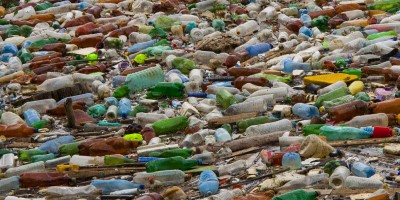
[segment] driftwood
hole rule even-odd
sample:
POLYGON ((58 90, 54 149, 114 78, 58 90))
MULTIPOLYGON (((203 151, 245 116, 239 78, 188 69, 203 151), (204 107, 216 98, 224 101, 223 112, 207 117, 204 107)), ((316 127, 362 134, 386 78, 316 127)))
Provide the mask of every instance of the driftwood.
POLYGON ((234 152, 238 151, 252 147, 260 146, 264 146, 271 143, 280 141, 279 140, 279 136, 280 138, 284 133, 282 130, 281 132, 277 132, 251 137, 247 137, 240 139, 226 142, 222 143, 214 143, 197 147, 196 148, 196 152, 200 153, 204 151, 205 150, 212 152, 216 152, 225 146, 228 147, 234 152))
POLYGON ((72 100, 73 99, 69 98, 65 101, 64 106, 66 111, 67 121, 68 119, 67 124, 67 126, 70 128, 74 128, 75 126, 75 120, 74 111, 72 105, 72 100))
POLYGON ((361 139, 355 140, 337 141, 329 142, 330 145, 334 147, 342 147, 346 146, 363 145, 373 144, 388 143, 393 143, 400 142, 400 140, 396 137, 391 137, 389 138, 377 138, 361 139))

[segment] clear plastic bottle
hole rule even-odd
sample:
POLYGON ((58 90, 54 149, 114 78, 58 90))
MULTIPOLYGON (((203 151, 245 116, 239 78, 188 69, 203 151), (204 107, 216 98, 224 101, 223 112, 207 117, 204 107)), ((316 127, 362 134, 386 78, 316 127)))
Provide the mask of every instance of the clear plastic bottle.
POLYGON ((276 101, 281 101, 287 98, 288 96, 288 88, 284 87, 278 87, 276 88, 271 88, 259 90, 251 94, 248 98, 252 98, 255 97, 269 94, 273 94, 276 101))
POLYGON ((35 110, 33 109, 30 109, 26 110, 23 114, 24 118, 26 122, 29 126, 32 126, 32 124, 40 121, 40 116, 38 112, 35 110))
POLYGON ((259 125, 255 125, 251 126, 246 129, 245 134, 250 137, 253 136, 259 135, 266 134, 279 131, 290 131, 292 128, 292 124, 290 120, 286 119, 283 119, 278 121, 264 124, 259 125))
POLYGON ((238 174, 247 169, 246 166, 246 161, 244 160, 239 160, 235 162, 234 163, 222 165, 218 166, 218 170, 219 176, 230 175, 234 175, 238 174))
POLYGON ((150 173, 144 172, 135 173, 132 181, 136 183, 140 183, 150 187, 151 184, 149 178, 154 178, 154 180, 160 181, 165 187, 170 186, 178 185, 184 183, 186 175, 183 171, 179 170, 165 170, 163 171, 154 172, 150 173))
POLYGON ((70 160, 70 163, 68 164, 75 164, 79 166, 104 166, 104 157, 102 156, 94 156, 96 157, 87 156, 73 155, 70 160))
POLYGON ((0 192, 7 192, 11 190, 14 190, 19 189, 20 185, 19 178, 19 176, 9 176, 11 177, 1 179, 0 182, 0 192))
POLYGON ((357 176, 361 177, 365 177, 368 178, 372 176, 376 173, 375 169, 373 168, 369 165, 365 164, 361 162, 356 162, 352 164, 350 168, 352 173, 357 176))
POLYGON ((302 103, 297 103, 292 107, 292 111, 294 115, 302 118, 303 119, 310 119, 315 116, 319 116, 319 111, 317 107, 310 105, 302 103))
POLYGON ((14 167, 15 163, 15 158, 13 157, 15 157, 13 153, 10 153, 2 155, 1 159, 0 160, 0 169, 6 169, 14 167))
POLYGON ((226 87, 214 85, 209 85, 208 87, 207 85, 207 90, 205 92, 208 94, 217 94, 218 91, 222 89, 224 89, 231 93, 232 95, 239 94, 240 92, 240 90, 236 88, 232 87, 226 87))
POLYGON ((268 109, 268 101, 264 99, 256 99, 253 101, 248 101, 240 103, 234 104, 230 106, 224 111, 224 115, 234 115, 243 113, 256 112, 263 113, 261 112, 266 112, 268 109))
POLYGON ((135 92, 150 88, 154 86, 158 83, 163 81, 164 79, 164 73, 160 67, 161 66, 158 66, 150 68, 131 74, 128 75, 124 84, 129 88, 130 92, 135 92))
POLYGON ((257 21, 260 23, 273 20, 277 16, 277 12, 275 7, 271 6, 269 6, 267 7, 261 11, 259 13, 257 17, 257 21))
POLYGON ((344 123, 348 126, 359 128, 363 127, 372 126, 379 126, 388 127, 389 125, 389 121, 388 116, 384 113, 379 113, 375 114, 370 114, 366 115, 356 116, 348 122, 344 123))
POLYGON ((7 125, 8 126, 18 124, 25 124, 25 121, 18 115, 12 112, 4 112, 3 114, 2 112, 1 119, 1 124, 7 125))
POLYGON ((95 186, 91 185, 85 185, 87 186, 72 187, 56 186, 52 186, 42 190, 46 195, 54 197, 66 197, 70 196, 72 197, 77 196, 81 196, 96 195, 101 193, 95 186))
POLYGON ((336 189, 340 189, 340 188, 344 187, 345 183, 347 177, 350 176, 350 171, 347 167, 343 166, 338 166, 333 172, 329 179, 329 184, 332 188, 336 189))
POLYGON ((224 142, 232 140, 232 138, 228 131, 226 129, 222 128, 218 128, 215 132, 215 137, 217 142, 224 142))
POLYGON ((45 161, 45 166, 48 168, 55 168, 57 165, 62 164, 68 164, 70 161, 71 157, 72 156, 68 155, 66 156, 65 156, 49 160, 45 161))
POLYGON ((55 78, 45 80, 44 82, 37 87, 37 90, 42 91, 46 91, 48 92, 60 89, 62 88, 71 87, 74 85, 74 81, 72 76, 66 75, 68 76, 63 76, 55 78))
POLYGON ((115 121, 117 117, 117 115, 118 107, 114 105, 110 105, 112 106, 109 106, 105 115, 108 122, 109 121, 115 121))
POLYGON ((147 124, 151 124, 157 121, 165 119, 168 119, 168 116, 164 114, 150 113, 137 113, 136 118, 136 122, 141 125, 143 126, 147 124))
POLYGON ((236 188, 232 190, 221 189, 218 194, 213 195, 209 197, 208 198, 208 199, 213 200, 222 200, 235 199, 233 198, 241 196, 245 193, 240 189, 236 188))
POLYGON ((16 176, 20 175, 26 172, 38 172, 45 171, 45 165, 43 161, 38 161, 40 162, 32 163, 28 164, 19 166, 20 167, 9 168, 5 173, 5 177, 9 177, 16 176))
POLYGON ((353 176, 348 176, 346 179, 345 183, 345 187, 351 189, 378 189, 383 187, 383 183, 380 181, 374 178, 369 178, 353 176))
POLYGON ((327 173, 324 173, 320 174, 316 174, 310 175, 300 178, 292 180, 285 184, 281 187, 278 189, 283 190, 289 190, 302 189, 307 187, 311 187, 317 184, 328 186, 329 180, 329 176, 327 173))
POLYGON ((234 28, 229 31, 229 33, 234 34, 232 35, 243 36, 249 35, 251 34, 259 29, 259 26, 257 22, 253 20, 250 20, 246 22, 242 24, 241 24, 234 28))
POLYGON ((189 158, 190 159, 197 160, 201 160, 201 163, 205 165, 209 165, 214 163, 216 159, 214 153, 212 152, 204 152, 206 153, 196 154, 189 158))
POLYGON ((46 113, 46 110, 51 109, 55 107, 56 107, 56 101, 53 99, 43 99, 45 100, 40 100, 28 102, 22 105, 21 107, 21 111, 22 113, 29 109, 33 109, 37 111, 39 113, 46 113))

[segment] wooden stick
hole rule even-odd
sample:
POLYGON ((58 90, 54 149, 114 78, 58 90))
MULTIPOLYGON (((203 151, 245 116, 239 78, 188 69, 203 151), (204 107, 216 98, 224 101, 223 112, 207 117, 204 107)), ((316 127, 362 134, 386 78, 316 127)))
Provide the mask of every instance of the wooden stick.
POLYGON ((389 138, 375 138, 363 139, 355 140, 337 141, 329 142, 330 145, 334 147, 341 147, 347 146, 364 145, 371 144, 390 143, 395 143, 400 142, 398 138, 396 137, 391 137, 389 138))
POLYGON ((68 120, 67 125, 70 128, 74 128, 75 126, 75 118, 72 105, 72 100, 71 98, 67 98, 67 99, 64 104, 65 109, 66 111, 66 115, 68 120))

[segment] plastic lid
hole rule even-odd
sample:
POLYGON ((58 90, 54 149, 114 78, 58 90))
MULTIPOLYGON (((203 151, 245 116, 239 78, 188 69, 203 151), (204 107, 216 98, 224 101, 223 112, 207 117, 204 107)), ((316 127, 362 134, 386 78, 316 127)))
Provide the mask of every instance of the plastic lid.
POLYGON ((123 113, 121 114, 122 118, 126 119, 127 117, 127 113, 123 113))
POLYGON ((145 189, 145 185, 144 184, 140 184, 139 187, 139 189, 144 190, 145 189))

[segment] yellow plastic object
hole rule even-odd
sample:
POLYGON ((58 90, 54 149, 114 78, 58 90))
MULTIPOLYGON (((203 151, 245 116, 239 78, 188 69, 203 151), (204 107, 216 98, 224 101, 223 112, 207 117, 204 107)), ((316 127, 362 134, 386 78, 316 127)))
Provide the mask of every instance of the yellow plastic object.
POLYGON ((347 83, 350 82, 357 80, 359 78, 355 75, 353 75, 341 73, 336 73, 334 74, 329 74, 312 76, 308 76, 304 78, 304 85, 307 85, 312 83, 315 84, 325 86, 329 85, 341 80, 347 83))
POLYGON ((128 134, 122 137, 126 140, 133 141, 143 141, 143 139, 142 135, 137 133, 132 133, 134 134, 128 134))
POLYGON ((73 171, 78 172, 79 170, 79 166, 75 164, 70 164, 68 165, 62 164, 58 165, 57 164, 56 171, 58 172, 73 171))
POLYGON ((139 64, 144 64, 146 59, 148 58, 146 54, 139 54, 135 56, 134 61, 139 64))
POLYGON ((364 83, 361 81, 355 81, 351 83, 348 88, 349 88, 349 90, 353 96, 354 95, 357 94, 357 93, 362 91, 364 88, 364 83))
POLYGON ((400 114, 398 114, 397 117, 397 124, 400 124, 400 114))

